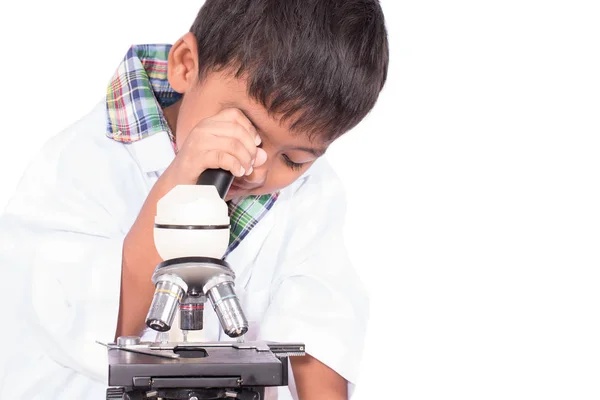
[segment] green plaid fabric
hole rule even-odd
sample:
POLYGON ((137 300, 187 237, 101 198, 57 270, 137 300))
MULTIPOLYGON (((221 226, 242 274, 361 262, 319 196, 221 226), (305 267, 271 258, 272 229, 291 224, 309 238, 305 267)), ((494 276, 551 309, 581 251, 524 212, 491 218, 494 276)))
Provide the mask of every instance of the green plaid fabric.
POLYGON ((230 201, 228 204, 231 223, 230 234, 230 243, 225 255, 229 254, 241 241, 266 213, 273 205, 277 198, 278 194, 276 193, 271 195, 251 196, 230 201))
MULTIPOLYGON (((182 96, 170 87, 167 77, 167 60, 171 45, 166 44, 132 45, 118 67, 108 87, 106 97, 107 123, 107 136, 114 140, 127 143, 141 140, 156 133, 167 131, 176 150, 174 137, 163 115, 162 109, 176 102, 182 96)), ((271 194, 241 198, 228 202, 230 221, 230 243, 225 256, 235 249, 243 239, 268 211, 276 201, 278 194, 271 194)))

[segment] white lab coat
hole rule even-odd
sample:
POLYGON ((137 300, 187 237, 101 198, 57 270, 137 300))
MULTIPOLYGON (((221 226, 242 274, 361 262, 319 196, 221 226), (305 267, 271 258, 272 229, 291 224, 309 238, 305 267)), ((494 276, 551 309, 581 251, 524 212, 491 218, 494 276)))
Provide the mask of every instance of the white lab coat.
MULTIPOLYGON (((0 220, 0 260, 2 284, 3 343, 0 388, 0 399, 104 399, 107 379, 107 350, 94 341, 113 341, 118 316, 122 241, 135 219, 151 187, 175 155, 165 132, 131 144, 118 143, 104 136, 105 110, 103 101, 90 114, 48 142, 26 172, 0 220)), ((346 378, 351 392, 357 377, 365 333, 368 309, 367 297, 347 257, 343 242, 342 227, 345 209, 342 186, 330 167, 322 157, 297 181, 282 191, 274 206, 227 259, 236 274, 236 288, 251 325, 246 340, 300 341, 305 343, 307 351, 346 378)), ((205 340, 232 340, 222 333, 211 308, 205 312, 205 340)), ((296 398, 292 374, 289 388, 276 389, 280 399, 296 398)))

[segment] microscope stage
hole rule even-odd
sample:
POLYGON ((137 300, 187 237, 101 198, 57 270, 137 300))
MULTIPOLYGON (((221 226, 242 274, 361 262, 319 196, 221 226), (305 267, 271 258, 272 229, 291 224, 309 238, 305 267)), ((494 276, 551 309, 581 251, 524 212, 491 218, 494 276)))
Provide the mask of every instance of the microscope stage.
POLYGON ((304 355, 304 346, 300 344, 285 344, 257 342, 243 343, 218 342, 212 343, 187 343, 142 343, 132 346, 119 346, 112 344, 108 345, 109 369, 109 386, 135 387, 151 389, 172 388, 269 386, 287 386, 288 361, 287 356, 304 355))

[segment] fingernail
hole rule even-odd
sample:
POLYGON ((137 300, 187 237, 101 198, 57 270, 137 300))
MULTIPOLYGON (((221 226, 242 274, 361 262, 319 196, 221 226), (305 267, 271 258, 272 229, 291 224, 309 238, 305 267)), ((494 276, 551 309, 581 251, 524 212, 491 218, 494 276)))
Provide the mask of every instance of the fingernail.
POLYGON ((252 174, 253 170, 253 167, 251 166, 246 174, 247 175, 248 175, 252 174))
POLYGON ((255 140, 255 142, 256 146, 260 145, 262 141, 259 135, 256 135, 255 140))
POLYGON ((255 159, 257 164, 258 162, 260 166, 261 164, 265 162, 267 158, 267 154, 266 153, 263 149, 259 148, 257 151, 256 157, 255 159))
POLYGON ((239 176, 243 176, 245 173, 245 169, 242 167, 240 167, 240 171, 239 176))

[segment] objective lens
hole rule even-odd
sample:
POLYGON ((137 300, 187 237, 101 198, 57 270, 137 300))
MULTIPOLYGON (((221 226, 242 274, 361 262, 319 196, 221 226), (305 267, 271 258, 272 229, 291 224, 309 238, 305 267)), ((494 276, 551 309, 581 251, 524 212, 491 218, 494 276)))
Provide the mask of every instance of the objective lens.
POLYGON ((188 293, 179 307, 180 311, 180 329, 184 331, 191 330, 203 330, 203 316, 204 304, 207 298, 203 295, 198 295, 194 296, 188 293))
POLYGON ((146 319, 146 325, 153 330, 160 332, 166 332, 171 328, 178 306, 187 290, 187 284, 180 278, 174 275, 162 275, 156 283, 153 300, 146 319))
POLYGON ((226 334, 232 338, 241 336, 247 332, 248 328, 248 323, 242 309, 234 289, 234 283, 232 277, 225 275, 219 275, 209 280, 204 287, 203 290, 207 295, 217 315, 223 329, 226 334))

